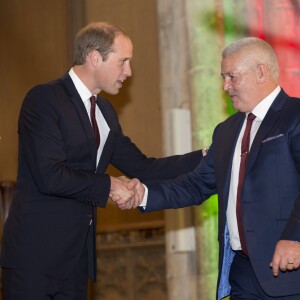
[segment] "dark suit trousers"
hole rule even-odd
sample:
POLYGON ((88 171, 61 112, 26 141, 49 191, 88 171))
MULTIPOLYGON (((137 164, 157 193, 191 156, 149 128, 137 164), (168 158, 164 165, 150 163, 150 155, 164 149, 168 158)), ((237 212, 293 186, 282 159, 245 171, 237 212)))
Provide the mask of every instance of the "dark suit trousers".
POLYGON ((22 270, 2 268, 3 284, 3 290, 4 300, 79 300, 87 300, 87 285, 88 271, 87 250, 87 246, 85 246, 78 265, 77 266, 74 273, 70 278, 63 280, 47 276, 43 274, 37 273, 30 270, 22 270))
POLYGON ((279 297, 273 297, 269 296, 264 292, 256 278, 255 274, 252 268, 249 258, 240 252, 237 252, 234 258, 231 268, 230 273, 229 280, 231 287, 231 293, 230 300, 273 300, 300 300, 300 295, 287 296, 279 297))

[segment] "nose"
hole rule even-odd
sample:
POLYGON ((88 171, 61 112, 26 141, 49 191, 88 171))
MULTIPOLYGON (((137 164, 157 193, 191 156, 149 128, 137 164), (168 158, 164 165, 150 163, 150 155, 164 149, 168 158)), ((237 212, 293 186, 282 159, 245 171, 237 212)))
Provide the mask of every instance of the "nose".
POLYGON ((223 89, 224 91, 228 91, 230 87, 230 83, 228 78, 224 78, 223 81, 223 89))
POLYGON ((131 67, 129 61, 128 64, 125 65, 125 67, 124 72, 127 77, 128 77, 132 76, 132 72, 131 67))

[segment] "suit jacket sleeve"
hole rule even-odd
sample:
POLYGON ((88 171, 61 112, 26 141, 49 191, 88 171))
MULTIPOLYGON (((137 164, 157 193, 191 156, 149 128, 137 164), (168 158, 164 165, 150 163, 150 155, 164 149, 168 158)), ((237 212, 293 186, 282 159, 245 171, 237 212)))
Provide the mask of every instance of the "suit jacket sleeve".
MULTIPOLYGON (((300 225, 299 227, 300 221, 300 182, 298 178, 298 189, 299 193, 294 203, 294 207, 286 225, 280 238, 286 240, 300 241, 300 225)), ((292 133, 290 136, 290 147, 293 158, 295 163, 295 167, 299 178, 300 176, 300 123, 294 128, 292 133)))
MULTIPOLYGON (((110 179, 108 175, 104 174, 95 174, 95 162, 89 150, 89 144, 92 137, 88 137, 84 130, 76 109, 70 100, 70 96, 63 92, 59 92, 56 84, 54 88, 49 85, 42 85, 32 89, 24 99, 20 113, 18 129, 19 137, 19 156, 20 164, 18 184, 22 185, 26 190, 30 190, 30 194, 41 194, 72 199, 101 206, 105 206, 108 198, 110 185, 110 179), (28 180, 29 177, 34 180, 28 180)), ((83 110, 84 116, 88 120, 87 112, 83 110)))
POLYGON ((149 189, 148 192, 148 199, 146 208, 141 212, 147 212, 171 208, 180 208, 195 205, 199 205, 202 203, 212 195, 216 194, 216 188, 215 175, 213 167, 212 146, 205 157, 201 161, 201 163, 197 166, 195 170, 171 180, 167 180, 160 182, 155 181, 153 182, 144 182, 149 189))

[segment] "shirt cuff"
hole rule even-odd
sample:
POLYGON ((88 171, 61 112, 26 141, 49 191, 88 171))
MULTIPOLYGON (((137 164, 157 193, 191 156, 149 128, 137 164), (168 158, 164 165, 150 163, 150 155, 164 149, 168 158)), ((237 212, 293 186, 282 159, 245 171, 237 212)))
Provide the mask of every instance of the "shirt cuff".
POLYGON ((140 207, 144 209, 146 208, 147 204, 148 192, 148 188, 143 184, 145 190, 144 192, 144 196, 142 201, 139 206, 140 207))

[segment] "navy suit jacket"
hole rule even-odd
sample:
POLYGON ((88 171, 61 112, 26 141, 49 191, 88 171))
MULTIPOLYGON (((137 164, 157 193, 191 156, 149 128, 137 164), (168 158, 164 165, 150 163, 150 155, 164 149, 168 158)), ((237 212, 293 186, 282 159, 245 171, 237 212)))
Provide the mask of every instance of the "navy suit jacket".
MULTIPOLYGON (((74 270, 84 246, 93 216, 97 207, 105 207, 110 192, 110 177, 105 171, 110 163, 130 177, 136 177, 143 180, 157 178, 172 178, 195 168, 202 158, 202 151, 197 151, 181 156, 176 156, 158 159, 146 157, 131 141, 128 137, 124 136, 115 111, 108 101, 98 96, 97 103, 110 129, 99 163, 96 169, 96 143, 86 109, 69 75, 67 74, 60 79, 34 87, 25 97, 20 113, 18 126, 19 140, 19 159, 17 185, 10 211, 4 227, 0 262, 2 267, 26 268, 62 279, 68 278, 74 270)), ((95 232, 93 232, 89 252, 93 265, 89 275, 95 280, 95 232)))
MULTIPOLYGON (((279 278, 274 278, 269 265, 272 259, 276 244, 280 239, 300 241, 300 144, 300 100, 296 98, 291 98, 282 90, 273 103, 266 115, 255 137, 248 157, 246 173, 242 197, 242 214, 247 248, 252 265, 258 280, 265 292, 272 296, 280 296, 292 294, 300 294, 300 270, 290 272, 280 273, 279 278)), ((176 208, 200 204, 213 194, 218 194, 218 207, 219 211, 218 236, 220 245, 219 258, 219 282, 224 273, 223 266, 227 263, 228 251, 232 251, 230 247, 223 247, 229 243, 226 217, 232 162, 235 145, 245 117, 244 113, 237 113, 217 126, 214 132, 212 144, 206 156, 195 170, 174 180, 160 184, 154 183, 149 183, 149 194, 146 212, 168 208, 176 208)))

